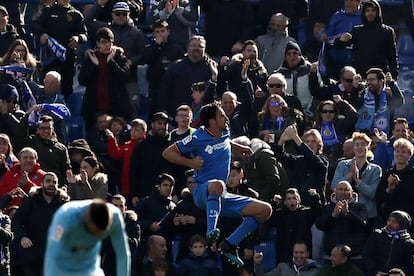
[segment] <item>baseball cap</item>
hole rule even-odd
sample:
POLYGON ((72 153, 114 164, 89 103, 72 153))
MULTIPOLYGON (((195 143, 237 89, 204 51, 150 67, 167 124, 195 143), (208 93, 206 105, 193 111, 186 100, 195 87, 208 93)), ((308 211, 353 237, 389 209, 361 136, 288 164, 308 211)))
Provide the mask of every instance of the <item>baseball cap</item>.
POLYGON ((152 116, 151 121, 152 122, 154 122, 160 120, 164 120, 168 121, 169 120, 168 115, 164 112, 157 112, 152 116))
POLYGON ((112 11, 125 11, 129 12, 130 10, 128 4, 125 2, 118 2, 116 3, 115 3, 112 9, 112 11))

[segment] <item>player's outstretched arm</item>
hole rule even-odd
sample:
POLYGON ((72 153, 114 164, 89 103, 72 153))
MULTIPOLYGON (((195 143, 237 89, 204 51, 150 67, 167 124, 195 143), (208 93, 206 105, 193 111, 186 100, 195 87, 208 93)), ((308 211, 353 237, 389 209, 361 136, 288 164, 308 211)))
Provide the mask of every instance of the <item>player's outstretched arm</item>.
POLYGON ((162 156, 167 160, 172 163, 192 168, 197 170, 200 169, 204 162, 202 158, 198 156, 192 159, 187 158, 183 156, 182 155, 176 144, 173 144, 163 151, 162 156))

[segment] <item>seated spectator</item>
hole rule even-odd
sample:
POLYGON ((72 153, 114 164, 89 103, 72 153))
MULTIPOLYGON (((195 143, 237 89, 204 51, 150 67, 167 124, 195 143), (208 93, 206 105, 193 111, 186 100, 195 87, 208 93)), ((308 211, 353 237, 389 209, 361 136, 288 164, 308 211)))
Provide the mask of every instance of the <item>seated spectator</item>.
MULTIPOLYGON (((31 190, 31 188, 39 186, 45 173, 45 171, 40 168, 40 164, 37 163, 38 157, 37 153, 34 149, 29 147, 25 147, 19 152, 18 156, 19 162, 13 165, 10 170, 6 172, 0 182, 0 196, 2 196, 14 189, 16 187, 22 188, 24 192, 28 194, 31 190)), ((10 202, 9 206, 15 205, 19 206, 22 202, 22 198, 16 197, 10 202)))
POLYGON ((363 254, 363 259, 366 275, 386 275, 387 271, 392 268, 399 268, 406 272, 409 275, 414 275, 413 257, 414 251, 414 241, 408 232, 411 222, 411 218, 409 214, 403 211, 397 210, 390 214, 386 223, 386 226, 380 229, 376 229, 370 236, 364 247, 363 254))
POLYGON ((329 162, 328 181, 331 181, 337 165, 337 161, 343 154, 342 149, 342 145, 346 138, 350 137, 354 129, 355 124, 357 120, 357 114, 355 109, 347 102, 342 99, 340 95, 334 95, 334 100, 328 100, 321 102, 318 106, 315 116, 316 126, 319 130, 322 137, 324 148, 324 153, 328 158, 329 162))
POLYGON ((224 111, 226 115, 229 119, 229 126, 231 135, 231 139, 239 136, 248 135, 249 131, 248 130, 247 120, 251 110, 250 100, 239 102, 236 93, 229 91, 223 93, 221 100, 221 104, 224 111))
POLYGON ((293 257, 288 261, 284 262, 280 262, 277 267, 268 273, 264 273, 262 265, 263 253, 259 252, 255 253, 254 258, 255 263, 254 264, 255 268, 256 276, 263 276, 267 275, 278 276, 301 275, 306 276, 312 276, 316 275, 317 271, 317 267, 315 261, 309 258, 310 252, 307 243, 298 241, 293 244, 293 257))
POLYGON ((358 201, 366 206, 366 209, 368 217, 367 226, 371 232, 378 223, 378 215, 377 206, 375 198, 375 195, 382 176, 382 169, 377 165, 369 162, 367 156, 371 140, 366 134, 356 132, 352 135, 353 141, 353 145, 355 156, 354 158, 340 161, 336 169, 331 185, 331 190, 334 190, 338 185, 340 183, 345 180, 351 183, 354 190, 358 195, 358 201))
MULTIPOLYGON (((412 166, 410 166, 409 161, 412 156, 414 151, 414 147, 411 142, 403 138, 400 138, 393 142, 395 165, 384 174, 376 191, 376 196, 377 204, 380 208, 381 216, 384 223, 393 210, 402 210, 406 212, 411 216, 414 215, 414 209, 412 201, 414 194, 414 190, 412 184, 414 180, 414 170, 412 166)), ((414 231, 411 227, 410 232, 414 231)))
POLYGON ((108 178, 107 174, 103 173, 101 165, 98 161, 95 156, 88 156, 83 159, 80 165, 80 169, 81 171, 79 175, 75 175, 71 172, 68 172, 67 176, 68 188, 68 193, 72 200, 78 200, 98 198, 106 199, 108 191, 108 178))
POLYGON ((217 266, 215 259, 210 257, 207 248, 207 244, 206 239, 202 236, 198 235, 194 235, 189 242, 190 252, 188 256, 180 263, 178 273, 180 275, 194 275, 192 274, 201 275, 217 275, 218 271, 217 266))
POLYGON ((136 144, 140 142, 146 138, 147 126, 144 120, 138 118, 131 121, 130 140, 119 146, 117 140, 111 130, 107 129, 105 131, 108 138, 108 152, 110 157, 118 160, 122 160, 121 192, 124 195, 129 196, 129 178, 130 162, 131 156, 136 144))
MULTIPOLYGON (((364 275, 361 270, 352 264, 351 260, 352 252, 350 247, 346 245, 337 245, 331 250, 330 257, 330 264, 324 266, 320 269, 316 275, 319 276, 362 276, 364 275)), ((368 274, 371 275, 376 275, 374 274, 368 274)))

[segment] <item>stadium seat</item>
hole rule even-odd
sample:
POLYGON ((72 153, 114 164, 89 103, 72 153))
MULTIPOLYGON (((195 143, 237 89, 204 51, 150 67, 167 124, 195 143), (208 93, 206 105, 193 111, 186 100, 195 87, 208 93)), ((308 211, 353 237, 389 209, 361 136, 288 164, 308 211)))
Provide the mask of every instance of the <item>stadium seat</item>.
POLYGON ((263 241, 255 247, 255 251, 258 252, 262 252, 264 256, 263 261, 263 268, 265 273, 270 271, 274 269, 276 266, 276 255, 275 244, 274 240, 271 240, 267 241, 263 241))
POLYGON ((83 119, 81 115, 73 116, 73 115, 70 117, 64 118, 64 124, 65 122, 68 138, 67 136, 67 141, 72 141, 76 139, 84 139, 86 135, 85 130, 85 124, 83 119))
POLYGON ((414 42, 412 38, 408 32, 401 32, 399 36, 397 44, 398 50, 399 63, 402 65, 414 65, 414 42))
POLYGON ((66 104, 70 111, 73 117, 74 116, 79 116, 81 115, 82 103, 83 98, 83 94, 79 93, 75 93, 71 95, 70 95, 67 100, 67 104, 66 104))

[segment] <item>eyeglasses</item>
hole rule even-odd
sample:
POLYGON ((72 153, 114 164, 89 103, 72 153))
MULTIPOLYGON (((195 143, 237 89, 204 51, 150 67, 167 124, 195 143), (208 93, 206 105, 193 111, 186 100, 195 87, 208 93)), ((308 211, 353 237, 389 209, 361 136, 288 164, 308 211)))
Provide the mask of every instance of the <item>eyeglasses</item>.
POLYGON ((129 14, 127 12, 115 12, 113 13, 117 16, 123 16, 125 17, 129 14))
POLYGON ((347 79, 343 78, 344 81, 348 83, 352 83, 353 81, 353 79, 347 79))
POLYGON ((6 99, 6 103, 12 103, 16 104, 18 102, 16 100, 10 99, 6 99))
POLYGON ((282 88, 283 86, 284 85, 280 83, 276 83, 272 84, 271 83, 267 84, 267 87, 270 88, 282 88))
POLYGON ((327 113, 332 114, 336 113, 335 112, 334 110, 321 110, 320 113, 327 114, 327 113))
POLYGON ((275 107, 282 106, 282 103, 280 102, 270 102, 269 105, 271 107, 275 107))

